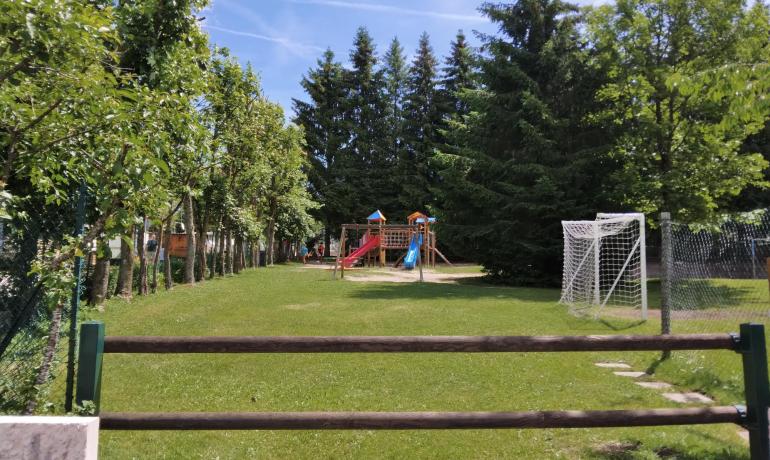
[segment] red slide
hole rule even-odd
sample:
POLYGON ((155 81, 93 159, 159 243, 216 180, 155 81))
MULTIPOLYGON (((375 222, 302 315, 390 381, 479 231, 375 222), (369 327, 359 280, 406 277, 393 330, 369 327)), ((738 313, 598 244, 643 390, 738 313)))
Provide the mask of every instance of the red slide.
POLYGON ((358 260, 372 249, 379 245, 379 236, 374 236, 369 239, 360 247, 343 260, 344 267, 348 268, 353 266, 358 260))

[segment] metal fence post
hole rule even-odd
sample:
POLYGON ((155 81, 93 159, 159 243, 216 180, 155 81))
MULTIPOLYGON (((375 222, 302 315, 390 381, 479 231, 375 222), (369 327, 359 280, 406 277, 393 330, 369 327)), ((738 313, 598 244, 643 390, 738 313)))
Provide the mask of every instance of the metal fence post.
MULTIPOLYGON (((83 260, 82 256, 76 256, 74 262, 74 274, 75 282, 72 293, 69 318, 68 351, 66 380, 65 391, 65 412, 72 412, 72 402, 75 372, 75 357, 77 345, 77 332, 80 302, 83 260)), ((85 209, 87 190, 85 183, 81 183, 78 196, 74 237, 80 237, 84 231, 85 213, 85 209)), ((83 252, 87 252, 87 248, 83 248, 83 252)))
POLYGON ((88 321, 81 324, 80 335, 80 343, 78 361, 76 403, 81 406, 84 401, 93 401, 97 415, 99 410, 101 385, 102 366, 104 342, 105 328, 104 323, 100 321, 88 321))
POLYGON ((750 451, 752 460, 770 460, 770 441, 768 415, 768 408, 770 404, 770 384, 768 380, 768 362, 764 326, 760 324, 745 323, 740 325, 740 347, 739 351, 742 355, 744 380, 747 410, 747 428, 749 432, 750 451))
POLYGON ((671 334, 671 283, 673 256, 672 244, 671 221, 670 213, 666 212, 662 212, 660 217, 661 219, 661 252, 660 281, 661 291, 660 295, 661 309, 661 334, 671 334))

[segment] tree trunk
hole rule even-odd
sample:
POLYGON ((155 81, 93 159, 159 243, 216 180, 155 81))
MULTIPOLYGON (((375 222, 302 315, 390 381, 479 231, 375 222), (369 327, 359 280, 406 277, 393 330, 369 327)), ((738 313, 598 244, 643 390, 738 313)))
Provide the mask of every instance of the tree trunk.
POLYGON ((275 200, 272 200, 271 205, 271 216, 268 225, 267 245, 265 253, 266 265, 270 266, 274 264, 274 246, 275 228, 275 224, 276 212, 277 212, 275 200))
POLYGON ((135 226, 131 225, 127 233, 121 240, 121 259, 117 284, 115 294, 125 299, 131 299, 133 292, 133 251, 131 245, 126 240, 134 242, 134 232, 135 226))
POLYGON ((207 230, 209 218, 208 213, 205 209, 201 209, 197 206, 199 219, 198 220, 197 245, 196 254, 198 258, 198 263, 196 269, 196 281, 204 281, 206 277, 207 265, 207 253, 206 248, 208 240, 207 235, 207 230))
POLYGON ((242 246, 241 235, 236 235, 234 245, 235 245, 234 249, 233 272, 236 274, 240 273, 241 269, 240 265, 241 263, 241 258, 242 246))
POLYGON ((233 275, 233 260, 234 262, 233 253, 233 243, 232 232, 229 228, 226 233, 226 274, 233 275))
POLYGON ((153 258, 152 265, 153 263, 152 271, 151 292, 155 294, 157 287, 157 277, 159 261, 160 257, 161 249, 164 245, 164 232, 166 229, 166 221, 161 221, 159 230, 158 234, 156 238, 156 250, 153 258))
POLYGON ((108 294, 110 267, 110 251, 109 244, 105 239, 99 242, 100 249, 96 261, 92 278, 91 293, 89 304, 93 306, 100 306, 106 299, 108 294))
POLYGON ((172 278, 171 261, 170 249, 171 243, 171 236, 172 232, 171 225, 171 218, 169 218, 168 224, 168 228, 166 233, 164 247, 165 245, 164 256, 164 286, 167 291, 172 288, 173 282, 172 278))
POLYGON ((324 257, 330 257, 331 255, 330 251, 331 245, 331 232, 329 228, 327 228, 324 232, 324 257))
MULTIPOLYGON (((34 386, 38 388, 48 381, 50 374, 50 369, 56 353, 56 349, 59 341, 59 335, 61 327, 61 323, 63 307, 63 303, 59 303, 53 312, 51 324, 49 329, 48 340, 45 350, 42 364, 39 370, 35 380, 34 386)), ((29 415, 33 413, 37 406, 37 400, 34 396, 28 403, 22 415, 29 415)))
POLYGON ((260 241, 258 238, 255 242, 255 267, 258 268, 260 267, 261 261, 260 241))
POLYGON ((223 225, 220 231, 219 242, 219 247, 217 257, 219 261, 219 268, 218 266, 220 276, 224 276, 226 271, 225 262, 225 252, 226 248, 225 244, 225 240, 227 233, 223 225))
POLYGON ((146 216, 143 219, 143 224, 138 236, 138 249, 140 262, 139 277, 139 286, 138 291, 139 295, 148 295, 147 270, 146 243, 145 238, 145 230, 147 227, 148 220, 146 216))
POLYGON ((218 226, 217 229, 214 233, 213 238, 213 246, 211 252, 211 265, 209 275, 209 279, 213 279, 217 272, 218 266, 217 261, 218 263, 217 253, 218 255, 219 241, 219 237, 220 231, 218 226))
POLYGON ((189 193, 184 199, 184 218, 185 228, 187 235, 187 244, 184 271, 184 284, 195 284, 195 265, 196 243, 195 229, 192 197, 189 193))

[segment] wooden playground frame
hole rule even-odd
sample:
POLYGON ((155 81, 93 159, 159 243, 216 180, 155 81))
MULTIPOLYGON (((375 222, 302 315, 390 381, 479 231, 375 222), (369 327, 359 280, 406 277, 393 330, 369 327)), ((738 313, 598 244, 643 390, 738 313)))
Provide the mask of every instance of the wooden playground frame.
MULTIPOLYGON (((376 260, 380 267, 385 267, 387 250, 407 250, 414 235, 422 235, 422 243, 420 249, 417 253, 417 264, 419 268, 421 281, 422 277, 423 260, 429 267, 435 267, 437 255, 451 267, 451 263, 438 249, 435 231, 431 231, 431 226, 434 222, 422 213, 416 212, 407 218, 408 224, 385 224, 383 219, 375 222, 371 220, 366 224, 345 224, 341 225, 340 247, 335 262, 333 275, 335 279, 338 268, 343 279, 346 264, 345 260, 369 238, 378 238, 377 244, 362 257, 365 266, 374 266, 376 260), (359 246, 348 245, 348 237, 355 231, 359 246), (363 237, 358 237, 363 231, 363 237)), ((396 261, 393 267, 398 267, 407 253, 403 253, 396 261)))

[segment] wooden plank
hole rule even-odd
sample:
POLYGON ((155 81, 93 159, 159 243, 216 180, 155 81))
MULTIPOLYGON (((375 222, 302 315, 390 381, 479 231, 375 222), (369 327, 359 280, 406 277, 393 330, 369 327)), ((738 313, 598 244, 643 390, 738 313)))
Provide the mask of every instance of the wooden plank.
POLYGON ((452 266, 454 265, 438 250, 438 249, 434 247, 434 252, 440 256, 444 261, 447 265, 452 266))
POLYGON ((728 334, 689 334, 685 335, 661 335, 645 336, 621 335, 599 336, 304 336, 219 337, 149 336, 110 336, 105 338, 104 353, 322 353, 375 352, 555 352, 578 351, 623 351, 736 349, 737 342, 728 334))
POLYGON ((591 411, 538 411, 516 412, 279 412, 235 413, 222 412, 210 413, 131 413, 105 412, 100 415, 100 428, 110 430, 288 430, 361 429, 403 430, 420 429, 489 429, 512 428, 584 428, 741 423, 744 419, 734 406, 720 407, 591 411))

